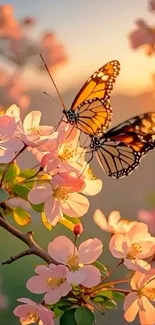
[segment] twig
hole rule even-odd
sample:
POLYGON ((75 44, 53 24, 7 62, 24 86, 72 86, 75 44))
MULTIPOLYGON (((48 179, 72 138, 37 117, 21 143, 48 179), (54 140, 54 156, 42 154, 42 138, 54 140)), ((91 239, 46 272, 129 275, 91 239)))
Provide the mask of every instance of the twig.
POLYGON ((26 250, 20 253, 15 256, 12 257, 12 256, 8 259, 6 261, 2 262, 2 265, 10 264, 15 261, 16 261, 21 258, 25 256, 31 255, 32 254, 31 249, 27 249, 29 250, 26 250))
POLYGON ((51 256, 36 243, 33 237, 34 236, 34 232, 23 233, 19 230, 15 228, 15 227, 11 225, 1 216, 0 217, 0 226, 17 238, 19 239, 26 244, 29 248, 29 254, 27 253, 24 254, 24 252, 19 254, 13 258, 13 257, 9 259, 9 262, 10 263, 6 263, 8 260, 7 261, 2 263, 2 264, 9 264, 16 260, 24 256, 28 255, 33 254, 41 258, 46 262, 49 264, 52 263, 57 264, 57 262, 51 258, 51 256))

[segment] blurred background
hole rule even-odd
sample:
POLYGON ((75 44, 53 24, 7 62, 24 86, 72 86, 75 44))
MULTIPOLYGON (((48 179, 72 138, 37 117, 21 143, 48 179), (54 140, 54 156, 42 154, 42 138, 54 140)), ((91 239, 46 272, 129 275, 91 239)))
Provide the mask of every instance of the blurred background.
MULTIPOLYGON (((61 117, 62 109, 50 98, 43 93, 44 90, 57 100, 56 92, 38 53, 42 54, 55 80, 67 108, 69 108, 78 90, 93 72, 110 60, 117 59, 121 64, 121 71, 114 87, 111 100, 113 108, 113 125, 133 116, 148 111, 155 111, 155 1, 141 0, 132 0, 128 1, 120 0, 90 0, 83 1, 61 0, 57 1, 51 0, 32 0, 22 1, 14 0, 6 3, 0 0, 0 110, 4 110, 14 102, 20 106, 23 118, 30 110, 40 110, 43 114, 43 123, 55 125, 61 117)), ((91 206, 88 213, 83 219, 85 231, 80 240, 96 236, 104 241, 104 253, 101 259, 109 268, 116 264, 108 252, 108 235, 104 233, 94 224, 92 216, 96 208, 100 208, 107 216, 114 209, 119 210, 123 219, 136 219, 140 209, 148 209, 150 216, 155 217, 155 177, 154 166, 155 152, 151 151, 145 158, 138 169, 128 177, 120 180, 111 179, 102 172, 94 159, 92 165, 94 173, 103 180, 103 190, 99 195, 91 198, 91 206)), ((10 265, 0 267, 1 291, 4 296, 1 300, 0 315, 0 325, 15 325, 19 324, 18 320, 13 316, 12 311, 17 304, 16 299, 20 297, 34 297, 25 288, 25 282, 33 273, 33 267, 42 261, 31 256, 18 261, 10 265), (6 302, 6 298, 9 306, 4 308, 6 302)), ((60 225, 50 232, 40 222, 39 215, 35 215, 31 226, 23 231, 34 228, 39 244, 45 248, 50 240, 59 234, 65 234, 71 237, 71 233, 60 225)), ((18 254, 25 247, 18 240, 11 237, 12 236, 0 228, 0 261, 6 260, 9 256, 18 254)), ((102 318, 98 316, 98 325, 104 324, 113 325, 116 321, 116 311, 110 312, 102 318)), ((32 160, 31 156, 27 156, 22 159, 21 163, 24 168, 31 166, 32 160)), ((117 312, 117 324, 123 325, 127 323, 123 319, 121 308, 117 312)), ((151 226, 151 230, 155 233, 154 221, 151 226)), ((38 295, 35 300, 39 299, 38 295)))

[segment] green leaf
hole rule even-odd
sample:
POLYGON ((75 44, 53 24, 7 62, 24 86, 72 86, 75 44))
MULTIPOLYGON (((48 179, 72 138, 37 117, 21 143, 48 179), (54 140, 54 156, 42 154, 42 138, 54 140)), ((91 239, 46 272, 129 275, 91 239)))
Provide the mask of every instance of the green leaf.
POLYGON ((37 212, 43 212, 44 210, 44 203, 38 204, 39 205, 32 204, 30 201, 30 204, 33 210, 37 212))
POLYGON ((15 180, 15 178, 19 175, 20 171, 20 169, 18 165, 14 162, 10 165, 10 166, 8 170, 5 175, 4 180, 4 182, 9 182, 7 181, 15 180))
MULTIPOLYGON (((76 320, 75 321, 75 316, 74 316, 76 311, 75 309, 71 309, 67 311, 61 316, 60 321, 60 325, 80 325, 82 324, 78 324, 76 320)), ((87 325, 86 323, 83 325, 87 325)))
POLYGON ((30 190, 29 188, 23 185, 17 185, 19 184, 15 185, 12 187, 13 194, 14 193, 18 195, 18 196, 26 200, 27 200, 27 197, 30 190))
POLYGON ((71 221, 72 224, 77 224, 81 223, 79 218, 74 218, 70 217, 65 214, 63 214, 63 217, 68 220, 71 221))
POLYGON ((99 269, 103 275, 108 276, 108 272, 107 268, 100 262, 96 261, 91 265, 93 265, 99 269))
POLYGON ((26 179, 32 177, 36 172, 36 170, 34 169, 25 169, 21 171, 19 175, 19 177, 22 177, 26 179))
POLYGON ((9 196, 8 192, 3 189, 0 189, 0 203, 1 203, 9 199, 10 196, 9 196))
POLYGON ((106 291, 102 291, 97 294, 97 296, 102 297, 106 298, 104 299, 107 300, 107 298, 110 299, 114 298, 113 297, 113 292, 108 290, 104 290, 106 291))
POLYGON ((118 292, 113 292, 113 297, 115 300, 124 299, 125 295, 124 293, 118 292))
POLYGON ((59 317, 65 312, 56 306, 53 308, 53 310, 55 318, 59 317))
POLYGON ((116 309, 117 308, 117 304, 113 299, 109 299, 103 302, 105 303, 103 304, 106 309, 114 309, 115 308, 116 309))
POLYGON ((104 298, 105 297, 97 296, 92 300, 96 302, 103 303, 105 301, 104 298))
POLYGON ((18 225, 22 226, 26 226, 27 225, 31 222, 31 215, 26 211, 21 208, 15 208, 17 209, 13 209, 13 211, 12 211, 14 219, 18 225))
POLYGON ((75 320, 77 321, 78 325, 93 325, 95 318, 93 313, 86 307, 80 307, 76 309, 75 314, 75 320))

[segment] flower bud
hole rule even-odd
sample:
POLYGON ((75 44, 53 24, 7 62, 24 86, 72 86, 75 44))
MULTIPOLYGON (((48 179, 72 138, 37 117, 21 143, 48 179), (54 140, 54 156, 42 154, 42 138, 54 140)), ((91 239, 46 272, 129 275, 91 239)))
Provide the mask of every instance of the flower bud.
POLYGON ((81 223, 80 224, 76 224, 73 231, 75 236, 77 236, 81 235, 81 234, 83 231, 83 227, 81 223))

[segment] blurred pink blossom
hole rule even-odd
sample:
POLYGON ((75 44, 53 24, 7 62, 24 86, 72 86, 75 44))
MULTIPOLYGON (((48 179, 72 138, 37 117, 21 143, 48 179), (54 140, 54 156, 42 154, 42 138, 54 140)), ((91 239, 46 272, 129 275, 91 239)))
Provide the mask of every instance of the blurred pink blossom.
POLYGON ((149 7, 151 11, 155 11, 155 0, 150 0, 149 3, 149 7))
POLYGON ((39 294, 45 293, 44 299, 45 303, 50 304, 54 304, 58 302, 62 296, 66 296, 72 289, 72 287, 68 281, 67 282, 67 277, 68 271, 67 267, 63 265, 59 265, 57 266, 53 264, 50 264, 49 267, 42 265, 35 267, 35 271, 38 275, 31 277, 27 282, 26 286, 30 291, 34 293, 39 294))
POLYGON ((129 35, 130 44, 133 49, 136 49, 142 46, 145 46, 146 50, 146 53, 151 55, 155 50, 155 30, 151 28, 142 20, 137 20, 136 22, 137 28, 132 32, 129 35))
POLYGON ((155 209, 151 211, 143 209, 142 209, 138 211, 137 216, 138 220, 147 224, 149 230, 152 235, 155 235, 155 209))
POLYGON ((109 215, 108 220, 102 212, 101 210, 97 209, 94 214, 94 220, 97 225, 104 231, 109 232, 113 234, 118 233, 123 234, 127 232, 133 225, 137 223, 137 221, 132 221, 121 219, 121 215, 120 215, 119 211, 112 211, 109 215))
POLYGON ((101 254, 103 249, 103 245, 101 241, 96 238, 87 240, 82 243, 81 244, 78 249, 75 246, 70 239, 64 236, 59 236, 49 243, 48 248, 48 252, 52 258, 62 264, 66 265, 68 268, 68 273, 67 278, 70 283, 76 285, 81 284, 86 287, 91 288, 89 287, 95 286, 100 283, 101 279, 101 275, 100 271, 96 267, 90 264, 96 261, 101 254))
POLYGON ((145 273, 150 269, 150 265, 145 259, 153 255, 155 250, 155 238, 150 235, 147 225, 139 222, 134 225, 129 229, 127 233, 123 234, 117 234, 113 235, 110 241, 109 246, 110 251, 112 255, 116 258, 118 258, 123 259, 124 263, 124 264, 128 269, 145 273))
POLYGON ((16 307, 13 312, 15 316, 19 317, 22 325, 26 325, 34 323, 36 323, 36 321, 41 321, 40 324, 45 325, 54 325, 53 314, 53 312, 42 305, 40 304, 38 304, 31 300, 27 298, 21 298, 16 300, 18 300, 18 301, 23 303, 23 304, 16 307))

